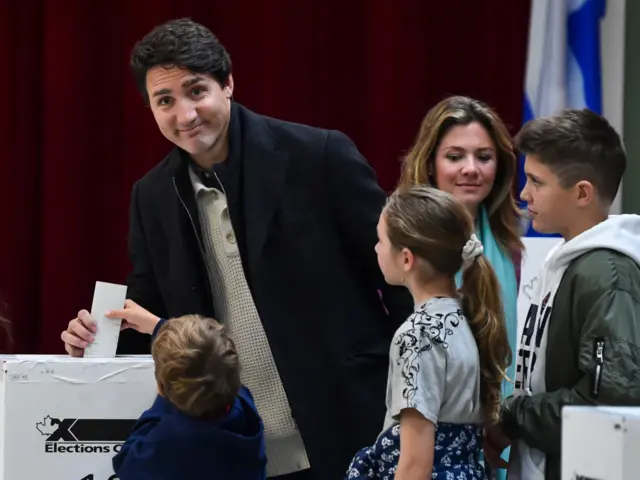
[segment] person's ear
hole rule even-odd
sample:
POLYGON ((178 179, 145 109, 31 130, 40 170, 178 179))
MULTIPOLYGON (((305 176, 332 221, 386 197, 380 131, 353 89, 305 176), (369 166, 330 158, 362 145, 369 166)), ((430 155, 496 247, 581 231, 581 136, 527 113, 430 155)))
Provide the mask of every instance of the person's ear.
POLYGON ((573 188, 575 193, 576 203, 578 206, 583 208, 588 206, 594 201, 596 193, 593 184, 588 181, 584 180, 578 182, 573 188))

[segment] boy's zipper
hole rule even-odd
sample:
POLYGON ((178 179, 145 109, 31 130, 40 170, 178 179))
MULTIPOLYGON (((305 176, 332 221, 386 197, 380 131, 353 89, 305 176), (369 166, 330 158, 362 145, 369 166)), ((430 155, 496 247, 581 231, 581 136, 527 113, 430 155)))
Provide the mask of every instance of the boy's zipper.
POLYGON ((602 376, 602 372, 604 363, 604 350, 605 344, 604 339, 598 339, 595 341, 594 352, 594 357, 596 362, 596 366, 592 391, 592 394, 594 397, 598 397, 600 389, 600 385, 602 376))

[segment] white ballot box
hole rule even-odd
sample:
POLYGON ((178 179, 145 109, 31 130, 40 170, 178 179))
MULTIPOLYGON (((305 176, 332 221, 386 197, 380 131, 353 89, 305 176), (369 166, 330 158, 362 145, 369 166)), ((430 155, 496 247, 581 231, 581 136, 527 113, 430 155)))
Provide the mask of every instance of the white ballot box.
POLYGON ((562 430, 562 480, 638 480, 640 476, 640 407, 565 407, 563 411, 562 430))
POLYGON ((143 411, 151 406, 157 394, 153 363, 150 356, 108 358, 73 358, 66 356, 17 355, 0 357, 2 368, 0 372, 0 480, 116 480, 112 467, 112 459, 128 436, 134 423, 143 411))

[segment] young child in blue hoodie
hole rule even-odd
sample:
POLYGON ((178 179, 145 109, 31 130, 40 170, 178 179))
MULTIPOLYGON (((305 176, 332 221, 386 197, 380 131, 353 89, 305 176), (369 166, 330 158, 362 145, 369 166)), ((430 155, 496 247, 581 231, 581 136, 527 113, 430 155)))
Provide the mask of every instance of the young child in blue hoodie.
MULTIPOLYGON (((214 320, 195 316, 186 316, 167 321, 158 319, 153 332, 152 354, 154 361, 159 394, 152 407, 142 414, 128 439, 113 460, 114 471, 120 480, 175 480, 197 478, 218 478, 228 480, 261 480, 266 478, 266 459, 262 422, 255 407, 251 393, 240 382, 240 366, 234 343, 220 324, 214 320)), ((112 314, 125 319, 125 325, 138 329, 132 316, 150 318, 154 317, 129 300, 126 309, 112 314)))

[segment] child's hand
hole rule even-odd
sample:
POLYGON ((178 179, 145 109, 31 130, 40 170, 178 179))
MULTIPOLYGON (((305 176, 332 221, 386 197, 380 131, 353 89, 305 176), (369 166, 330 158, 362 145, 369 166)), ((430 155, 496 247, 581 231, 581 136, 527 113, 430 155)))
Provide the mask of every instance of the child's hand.
POLYGON ((148 311, 131 300, 126 299, 124 309, 108 311, 106 317, 113 319, 121 319, 123 320, 121 329, 132 328, 137 331, 143 333, 152 334, 160 318, 148 311))
POLYGON ((503 433, 501 426, 498 424, 485 428, 484 434, 484 452, 485 458, 493 467, 504 469, 508 468, 508 463, 503 459, 501 457, 502 452, 511 444, 511 440, 503 433))

